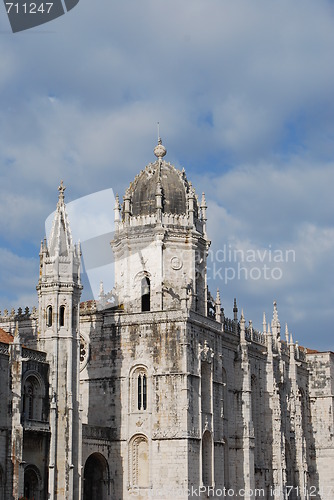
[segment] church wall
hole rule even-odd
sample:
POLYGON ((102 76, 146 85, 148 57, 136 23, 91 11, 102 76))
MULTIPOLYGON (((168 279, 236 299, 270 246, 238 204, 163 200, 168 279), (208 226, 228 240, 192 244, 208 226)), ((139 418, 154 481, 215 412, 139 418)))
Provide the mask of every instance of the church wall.
POLYGON ((89 340, 90 360, 81 373, 81 384, 83 391, 83 421, 87 423, 92 432, 98 432, 99 426, 103 429, 110 428, 112 442, 111 447, 115 447, 118 460, 122 462, 123 478, 123 498, 126 498, 126 492, 131 485, 131 473, 129 466, 132 449, 136 449, 136 441, 146 440, 150 459, 150 485, 166 487, 165 481, 180 484, 187 480, 187 464, 186 459, 187 441, 183 439, 186 433, 187 426, 186 413, 179 410, 186 405, 187 379, 183 372, 183 349, 181 344, 184 330, 183 322, 178 319, 179 314, 170 312, 168 320, 165 313, 153 313, 104 315, 103 325, 99 313, 89 318, 82 316, 81 331, 89 340), (146 375, 146 397, 145 408, 138 408, 138 376, 146 375), (157 471, 162 464, 165 469, 164 476, 160 476, 157 471))
MULTIPOLYGON (((9 423, 9 403, 8 394, 10 382, 9 381, 9 355, 1 352, 0 355, 0 378, 1 382, 0 387, 0 402, 1 400, 0 409, 0 473, 1 477, 0 490, 0 499, 3 500, 9 496, 9 491, 11 491, 11 471, 8 457, 10 442, 10 431, 8 427, 9 423)), ((0 350, 8 352, 8 345, 0 343, 0 350)))
POLYGON ((312 427, 313 431, 316 463, 314 471, 312 468, 312 476, 319 480, 319 498, 325 500, 334 496, 334 403, 334 353, 324 353, 308 354, 307 357, 310 368, 310 387, 311 409, 312 427))
MULTIPOLYGON (((0 351, 0 378, 1 382, 0 387, 0 401, 2 402, 0 406, 0 428, 8 427, 8 401, 9 379, 9 358, 8 354, 2 353, 0 351)), ((0 349, 8 352, 8 345, 0 343, 0 349)))

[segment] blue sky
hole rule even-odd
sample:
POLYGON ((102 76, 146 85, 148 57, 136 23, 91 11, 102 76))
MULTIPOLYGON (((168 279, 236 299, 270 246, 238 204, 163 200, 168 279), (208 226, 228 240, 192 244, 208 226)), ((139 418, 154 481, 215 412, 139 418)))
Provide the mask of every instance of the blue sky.
POLYGON ((219 286, 226 315, 231 316, 234 296, 256 328, 261 328, 263 310, 271 321, 273 300, 277 300, 282 328, 286 322, 296 341, 309 347, 334 350, 332 319, 334 294, 333 273, 334 228, 333 224, 334 146, 334 10, 332 1, 282 1, 168 0, 98 1, 81 0, 72 11, 49 24, 12 35, 4 7, 0 5, 0 130, 0 309, 37 305, 35 287, 38 277, 38 254, 46 217, 55 209, 59 179, 65 179, 67 202, 109 187, 122 195, 132 179, 148 163, 154 160, 153 149, 156 143, 156 122, 160 122, 161 135, 168 152, 165 158, 179 168, 184 167, 198 194, 205 190, 208 207, 208 232, 212 241, 209 285, 213 295, 219 286), (220 262, 224 248, 237 249, 245 257, 254 251, 255 261, 238 264, 247 269, 233 279, 225 280, 224 271, 229 266, 237 272, 238 262, 220 262), (270 250, 279 254, 293 249, 295 258, 280 263, 267 261, 270 250), (265 263, 269 269, 269 279, 265 279, 262 268, 265 263))

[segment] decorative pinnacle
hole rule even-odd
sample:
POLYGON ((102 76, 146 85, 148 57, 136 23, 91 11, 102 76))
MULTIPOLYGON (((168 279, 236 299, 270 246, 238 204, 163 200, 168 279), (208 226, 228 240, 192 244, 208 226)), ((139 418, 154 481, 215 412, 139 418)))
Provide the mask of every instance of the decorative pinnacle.
POLYGON ((63 180, 62 179, 59 188, 58 186, 59 196, 59 200, 64 200, 64 192, 66 188, 63 184, 63 180))
POLYGON ((158 144, 154 149, 154 154, 158 159, 162 159, 166 154, 167 152, 166 148, 162 145, 162 141, 160 137, 158 139, 158 144))
POLYGON ((289 335, 288 326, 286 322, 285 329, 285 334, 287 345, 289 342, 289 335))
POLYGON ((280 326, 280 321, 279 323, 277 308, 277 304, 276 300, 274 300, 273 305, 274 306, 273 313, 273 318, 272 325, 279 326, 280 326))

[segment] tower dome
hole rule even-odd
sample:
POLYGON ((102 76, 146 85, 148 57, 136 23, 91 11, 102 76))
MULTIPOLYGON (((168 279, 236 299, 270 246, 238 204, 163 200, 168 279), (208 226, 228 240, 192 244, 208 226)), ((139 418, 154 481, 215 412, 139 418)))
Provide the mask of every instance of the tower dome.
POLYGON ((187 200, 189 195, 194 198, 194 215, 198 218, 198 204, 191 184, 187 179, 184 171, 180 171, 162 158, 166 155, 166 150, 159 137, 158 145, 154 148, 154 153, 157 158, 155 162, 149 164, 138 174, 129 188, 126 195, 131 201, 131 215, 136 217, 155 213, 157 209, 157 197, 161 196, 162 204, 162 212, 166 214, 183 215, 187 215, 188 204, 187 200))

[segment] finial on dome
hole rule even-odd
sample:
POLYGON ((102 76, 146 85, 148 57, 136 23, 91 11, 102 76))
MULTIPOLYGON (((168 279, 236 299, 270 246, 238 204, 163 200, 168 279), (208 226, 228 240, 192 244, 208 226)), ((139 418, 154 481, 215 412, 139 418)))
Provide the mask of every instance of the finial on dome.
POLYGON ((162 145, 162 141, 159 134, 158 139, 158 144, 154 149, 154 154, 158 159, 162 159, 166 154, 167 152, 166 148, 162 145))

